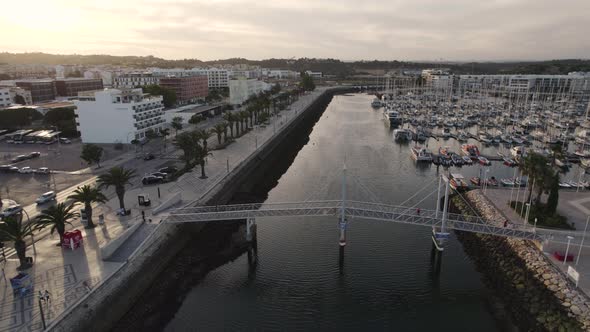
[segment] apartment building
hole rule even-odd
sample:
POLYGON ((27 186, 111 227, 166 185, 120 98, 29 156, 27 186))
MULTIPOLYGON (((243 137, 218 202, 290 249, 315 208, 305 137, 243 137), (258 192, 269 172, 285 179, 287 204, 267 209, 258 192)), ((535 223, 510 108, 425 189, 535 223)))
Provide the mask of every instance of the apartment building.
POLYGON ((124 74, 114 78, 114 82, 113 84, 115 88, 125 88, 130 89, 135 88, 140 86, 155 85, 159 85, 161 77, 154 74, 150 72, 144 73, 132 73, 124 74))
POLYGON ((243 79, 231 80, 229 82, 229 86, 230 104, 235 105, 240 105, 245 101, 251 96, 270 89, 271 85, 262 81, 254 79, 249 79, 241 78, 243 79))
POLYGON ((57 96, 68 97, 77 96, 79 92, 98 90, 104 89, 102 79, 98 79, 76 78, 68 78, 66 79, 59 79, 55 81, 56 92, 57 96))
POLYGON ((26 80, 16 80, 16 86, 20 87, 27 90, 31 93, 32 102, 35 103, 46 101, 54 100, 57 94, 55 84, 53 79, 30 79, 26 80))
POLYGON ((172 77, 164 77, 160 78, 160 86, 171 89, 171 90, 175 91, 177 99, 177 104, 184 104, 203 99, 208 95, 208 78, 204 75, 200 75, 198 76, 172 77))
POLYGON ((148 129, 158 133, 164 126, 164 108, 161 96, 149 96, 139 89, 108 89, 97 91, 79 93, 78 99, 74 101, 77 125, 77 129, 81 135, 82 143, 129 143, 135 139, 143 139, 148 129))

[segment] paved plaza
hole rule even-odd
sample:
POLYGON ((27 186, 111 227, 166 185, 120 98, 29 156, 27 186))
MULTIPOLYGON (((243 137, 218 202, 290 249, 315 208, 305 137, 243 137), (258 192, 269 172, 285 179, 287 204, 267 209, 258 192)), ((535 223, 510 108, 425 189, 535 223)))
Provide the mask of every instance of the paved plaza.
MULTIPOLYGON (((208 158, 206 166, 207 178, 201 179, 200 167, 197 166, 174 182, 148 186, 143 186, 139 180, 143 174, 139 174, 133 185, 127 190, 125 198, 126 207, 132 210, 131 216, 121 217, 114 214, 119 205, 113 188, 103 190, 109 201, 94 208, 93 217, 95 224, 100 214, 105 215, 105 223, 90 230, 85 229, 78 219, 67 230, 77 229, 83 231, 84 243, 80 248, 73 250, 62 249, 54 245, 60 240, 57 234, 50 235, 47 229, 36 235, 35 246, 29 245, 27 249, 27 256, 33 257, 34 263, 33 267, 25 272, 31 275, 33 280, 33 291, 23 296, 14 295, 8 279, 17 274, 16 268, 19 263, 13 248, 6 248, 7 260, 0 262, 3 273, 0 283, 0 292, 2 296, 0 303, 0 331, 37 331, 42 330, 41 312, 39 306, 38 291, 51 293, 51 301, 41 303, 47 327, 62 315, 64 311, 76 303, 94 288, 123 266, 132 253, 137 250, 155 229, 159 222, 165 218, 165 213, 155 216, 151 210, 176 194, 181 192, 181 201, 176 206, 188 205, 197 200, 210 190, 233 169, 278 133, 317 97, 325 90, 320 88, 313 92, 302 96, 287 110, 282 112, 271 120, 270 125, 258 126, 222 150, 215 150, 208 158), (117 238, 127 229, 137 223, 143 223, 128 240, 106 262, 101 256, 100 248, 117 238), (149 207, 138 206, 137 194, 149 194, 153 204, 149 207), (142 222, 141 209, 145 212, 146 222, 142 222)), ((146 162, 137 158, 134 151, 129 151, 113 160, 105 161, 102 168, 107 169, 114 166, 122 165, 126 167, 145 167, 146 162)), ((58 201, 63 202, 79 185, 96 183, 96 175, 83 182, 59 192, 58 201)), ((168 152, 160 155, 156 162, 175 160, 181 154, 169 145, 168 152)), ((42 209, 32 204, 24 208, 32 220, 42 209)), ((218 139, 214 136, 209 139, 209 145, 214 147, 218 139)), ((94 169, 82 169, 78 173, 94 172, 94 169)))

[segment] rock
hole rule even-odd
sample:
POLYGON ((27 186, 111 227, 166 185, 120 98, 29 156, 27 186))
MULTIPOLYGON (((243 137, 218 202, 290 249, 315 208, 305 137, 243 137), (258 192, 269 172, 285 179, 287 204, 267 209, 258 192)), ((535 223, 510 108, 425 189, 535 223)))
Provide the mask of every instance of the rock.
POLYGON ((543 279, 548 280, 546 279, 550 279, 552 278, 551 274, 547 273, 546 273, 542 275, 543 279))
POLYGON ((580 308, 576 305, 572 305, 570 308, 570 310, 573 314, 578 315, 580 315, 582 312, 580 308))

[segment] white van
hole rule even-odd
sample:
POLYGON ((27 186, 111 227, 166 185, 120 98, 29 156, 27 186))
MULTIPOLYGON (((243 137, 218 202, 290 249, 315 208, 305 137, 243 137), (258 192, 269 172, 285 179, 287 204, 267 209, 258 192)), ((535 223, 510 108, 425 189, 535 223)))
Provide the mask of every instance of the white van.
POLYGON ((56 199, 56 195, 54 191, 50 191, 43 194, 38 198, 36 199, 36 203, 39 204, 43 204, 56 199))

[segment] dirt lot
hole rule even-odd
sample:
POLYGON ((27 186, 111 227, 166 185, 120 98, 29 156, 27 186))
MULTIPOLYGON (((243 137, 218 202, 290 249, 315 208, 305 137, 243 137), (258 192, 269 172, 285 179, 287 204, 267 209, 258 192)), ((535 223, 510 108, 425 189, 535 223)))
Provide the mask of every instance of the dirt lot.
MULTIPOLYGON (((29 166, 33 168, 47 167, 53 170, 66 171, 73 171, 87 167, 86 163, 80 159, 80 155, 82 148, 82 144, 79 139, 74 139, 71 144, 58 144, 47 145, 39 144, 9 144, 0 140, 0 164, 12 164, 20 168, 25 166, 29 166), (15 163, 12 163, 11 160, 18 155, 27 154, 36 151, 41 153, 40 157, 15 163)), ((104 150, 103 160, 113 159, 126 151, 116 151, 113 144, 105 144, 101 145, 104 150)))

